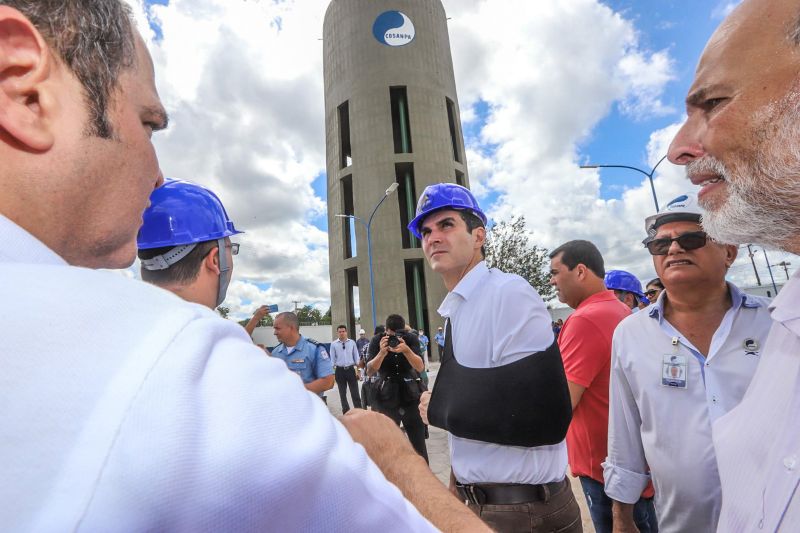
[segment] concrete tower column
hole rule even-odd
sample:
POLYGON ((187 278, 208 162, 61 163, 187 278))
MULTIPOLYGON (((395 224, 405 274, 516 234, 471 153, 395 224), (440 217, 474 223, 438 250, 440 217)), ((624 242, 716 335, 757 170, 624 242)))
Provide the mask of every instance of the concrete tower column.
POLYGON ((431 333, 442 323, 436 311, 446 292, 439 276, 431 271, 417 242, 405 227, 425 186, 446 181, 469 186, 445 11, 439 0, 332 0, 325 15, 323 31, 330 270, 333 324, 354 325, 353 308, 359 307, 362 327, 372 332, 367 236, 363 224, 334 216, 338 214, 353 214, 365 221, 390 185, 396 181, 400 188, 383 202, 372 223, 372 248, 377 322, 382 324, 388 314, 399 313, 416 328, 431 333), (351 301, 352 287, 357 278, 358 302, 351 301))

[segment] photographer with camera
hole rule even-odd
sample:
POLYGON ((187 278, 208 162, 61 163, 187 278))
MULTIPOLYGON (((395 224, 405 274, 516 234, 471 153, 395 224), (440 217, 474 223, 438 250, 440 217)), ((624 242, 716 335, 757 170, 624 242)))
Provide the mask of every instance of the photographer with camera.
POLYGON ((385 333, 375 335, 370 342, 366 369, 368 376, 378 375, 378 379, 371 382, 372 389, 371 400, 373 409, 389 417, 398 425, 402 422, 410 442, 419 455, 429 462, 425 441, 425 427, 418 409, 420 397, 424 389, 419 373, 424 370, 424 363, 420 353, 420 345, 416 334, 405 331, 405 319, 397 314, 387 317, 385 333))

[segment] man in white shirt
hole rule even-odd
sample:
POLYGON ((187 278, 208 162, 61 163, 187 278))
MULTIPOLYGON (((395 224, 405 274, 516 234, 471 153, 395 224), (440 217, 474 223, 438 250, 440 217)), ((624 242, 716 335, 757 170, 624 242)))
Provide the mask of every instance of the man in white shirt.
POLYGON ((0 271, 4 298, 15 303, 15 312, 3 318, 0 401, 11 408, 0 410, 0 454, 5 481, 0 488, 0 531, 279 530, 424 530, 481 527, 438 482, 391 421, 364 411, 343 418, 350 431, 369 448, 386 474, 381 473, 347 432, 278 360, 265 357, 240 327, 201 305, 184 301, 169 292, 98 268, 129 267, 136 254, 136 234, 151 191, 163 182, 149 136, 168 122, 155 88, 152 61, 122 0, 62 0, 55 2, 0 0, 0 184, 0 271), (385 477, 395 482, 434 523, 427 521, 385 477))
POLYGON ((356 371, 360 358, 356 343, 348 338, 346 326, 340 324, 337 328, 337 339, 331 342, 330 351, 331 358, 334 369, 336 383, 339 391, 342 409, 343 413, 347 413, 350 409, 347 397, 347 389, 349 386, 354 408, 360 409, 362 406, 358 388, 358 380, 356 371))
MULTIPOLYGON (((673 140, 668 156, 673 163, 685 165, 688 179, 702 187, 698 198, 707 211, 702 224, 712 238, 735 243, 755 243, 800 255, 800 138, 798 134, 798 77, 800 73, 800 7, 795 0, 746 0, 731 13, 707 44, 686 100, 687 120, 673 140)), ((722 509, 718 531, 797 531, 800 519, 800 345, 800 277, 796 272, 769 306, 774 323, 767 342, 759 348, 763 359, 741 404, 714 424, 714 440, 722 485, 722 509)))
POLYGON ((608 457, 604 465, 605 492, 613 501, 614 532, 638 531, 633 521, 633 506, 652 477, 655 490, 655 508, 660 532, 703 532, 715 530, 721 503, 719 479, 710 425, 740 402, 754 374, 771 324, 765 298, 748 295, 724 279, 737 254, 737 247, 712 242, 700 228, 701 212, 693 195, 681 195, 646 221, 646 244, 665 289, 657 301, 646 310, 624 319, 613 335, 609 414, 608 457))
POLYGON ((420 198, 415 218, 408 227, 421 240, 426 258, 450 291, 439 309, 447 325, 442 363, 432 395, 426 393, 419 409, 431 424, 448 430, 451 450, 451 488, 485 521, 498 531, 582 531, 580 512, 566 476, 567 456, 564 440, 571 417, 570 399, 563 367, 545 305, 534 289, 522 277, 487 268, 481 250, 485 240, 485 216, 469 190, 458 185, 444 183, 427 187, 420 198))

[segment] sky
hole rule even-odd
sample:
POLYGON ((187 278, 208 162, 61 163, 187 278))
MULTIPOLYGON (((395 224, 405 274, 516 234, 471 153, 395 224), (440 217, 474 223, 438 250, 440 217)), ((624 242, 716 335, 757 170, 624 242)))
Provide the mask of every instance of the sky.
MULTIPOLYGON (((589 239, 599 246, 608 269, 627 269, 645 281, 655 276, 650 257, 641 245, 644 218, 656 210, 646 177, 638 172, 618 169, 589 170, 578 168, 586 164, 623 164, 649 171, 661 159, 684 116, 683 100, 706 40, 737 2, 725 0, 442 0, 447 16, 471 186, 494 222, 525 214, 534 243, 551 249, 571 239, 589 239)), ((158 88, 171 119, 169 129, 154 138, 163 174, 204 184, 217 192, 238 228, 245 229, 226 303, 235 317, 246 318, 259 304, 278 304, 281 310, 309 304, 326 311, 330 302, 328 262, 321 24, 330 0, 129 0, 154 60, 158 88)), ((681 169, 665 161, 656 169, 654 182, 660 205, 693 188, 681 169)), ((729 276, 740 285, 756 284, 748 254, 741 253, 729 276)), ((790 275, 800 262, 780 252, 769 252, 770 264, 790 260, 790 275)), ((755 257, 762 281, 770 279, 762 252, 755 257)), ((782 269, 774 269, 775 280, 786 279, 782 269)), ((137 264, 127 272, 136 277, 137 264)))

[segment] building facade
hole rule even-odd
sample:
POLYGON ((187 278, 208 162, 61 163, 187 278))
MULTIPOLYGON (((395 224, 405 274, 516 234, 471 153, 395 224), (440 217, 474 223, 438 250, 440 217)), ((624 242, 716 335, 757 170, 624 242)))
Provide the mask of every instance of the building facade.
POLYGON ((436 310, 447 292, 440 279, 428 267, 418 241, 405 227, 414 216, 418 195, 430 184, 448 182, 469 185, 445 10, 439 0, 332 0, 325 15, 323 31, 330 271, 333 323, 354 327, 359 315, 364 328, 371 332, 373 325, 366 225, 376 205, 384 199, 372 218, 371 231, 375 305, 378 324, 392 313, 402 314, 413 327, 429 332, 442 324, 436 310), (386 191, 395 182, 397 190, 387 195, 386 191))

